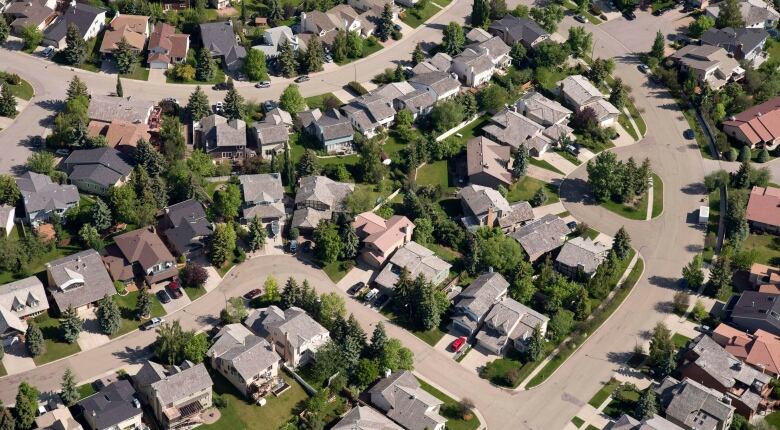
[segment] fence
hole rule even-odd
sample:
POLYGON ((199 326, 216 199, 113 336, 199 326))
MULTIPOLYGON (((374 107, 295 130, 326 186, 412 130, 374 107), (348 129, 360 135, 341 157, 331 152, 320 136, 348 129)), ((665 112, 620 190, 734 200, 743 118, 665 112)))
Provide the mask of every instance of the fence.
POLYGON ((483 112, 479 112, 471 118, 464 121, 440 135, 436 139, 437 143, 449 137, 457 132, 463 128, 476 121, 485 113, 483 112))
POLYGON ((295 370, 286 363, 284 363, 283 368, 299 383, 310 396, 313 396, 317 394, 317 390, 314 388, 299 375, 295 371, 295 370))

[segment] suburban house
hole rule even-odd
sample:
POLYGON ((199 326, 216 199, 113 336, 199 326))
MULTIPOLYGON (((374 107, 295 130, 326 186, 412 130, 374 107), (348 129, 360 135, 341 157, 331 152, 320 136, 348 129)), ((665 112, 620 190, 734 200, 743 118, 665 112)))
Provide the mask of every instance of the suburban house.
POLYGON ((83 192, 104 196, 108 194, 110 188, 120 186, 126 183, 129 179, 133 169, 125 160, 121 153, 115 149, 107 147, 73 151, 62 163, 61 167, 68 175, 70 182, 83 192))
POLYGON ((216 114, 212 114, 193 124, 193 131, 196 147, 203 150, 210 155, 216 160, 229 160, 245 158, 247 154, 247 136, 246 123, 240 119, 228 119, 222 116, 216 114))
POLYGON ((778 294, 775 286, 770 285, 772 292, 762 291, 743 291, 736 303, 734 305, 731 312, 731 321, 738 327, 750 332, 754 332, 759 329, 773 334, 780 335, 780 294, 778 294))
POLYGON ((736 115, 730 117, 722 122, 723 132, 732 137, 753 148, 757 146, 762 146, 771 149, 780 137, 780 104, 780 95, 758 105, 752 107, 736 115))
POLYGON ((272 59, 278 57, 280 48, 285 41, 290 44, 294 51, 305 47, 300 39, 297 35, 295 35, 290 27, 283 25, 264 30, 263 36, 263 44, 252 46, 252 49, 256 49, 262 51, 268 59, 272 59))
POLYGON ((116 290, 99 254, 94 249, 89 249, 64 257, 54 260, 46 264, 48 287, 47 292, 59 312, 64 311, 71 307, 77 310, 92 307, 93 304, 106 296, 116 295, 116 290))
POLYGON ((0 230, 4 233, 5 237, 8 237, 11 233, 14 227, 15 211, 15 206, 3 204, 0 207, 0 230))
POLYGON ((114 120, 109 123, 91 120, 88 125, 87 132, 90 137, 103 136, 106 140, 107 146, 129 155, 134 153, 137 146, 138 141, 142 139, 148 142, 151 137, 149 130, 149 126, 145 123, 136 123, 119 120, 114 120))
POLYGON ((460 199, 464 215, 460 222, 470 231, 474 231, 484 226, 492 227, 496 226, 498 220, 509 215, 512 210, 509 203, 503 195, 493 188, 489 188, 484 186, 472 184, 461 189, 458 195, 460 199))
POLYGON ((244 58, 246 57, 246 50, 238 41, 231 21, 219 21, 221 22, 204 23, 199 25, 202 44, 204 48, 208 49, 211 54, 212 58, 219 59, 223 67, 230 72, 238 71, 243 65, 244 58))
POLYGON ((606 100, 600 90, 593 85, 587 78, 581 75, 571 75, 559 82, 558 86, 565 102, 571 106, 578 112, 588 108, 592 109, 595 113, 600 127, 608 127, 614 125, 621 112, 616 107, 606 100))
POLYGON ((564 220, 553 214, 548 214, 540 218, 536 219, 527 223, 510 234, 515 239, 519 242, 528 256, 530 261, 533 262, 546 253, 553 251, 564 245, 566 238, 570 231, 564 220))
POLYGON ((163 237, 175 255, 189 259, 202 254, 205 248, 207 239, 213 234, 213 226, 208 220, 203 206, 197 199, 189 199, 164 208, 164 214, 160 222, 160 226, 163 237))
POLYGON ((120 379, 106 386, 91 396, 81 400, 78 404, 83 412, 83 416, 91 430, 131 429, 142 428, 142 421, 143 411, 135 398, 136 392, 128 380, 120 379))
POLYGON ((410 241, 396 251, 391 257, 389 261, 373 281, 386 291, 391 292, 397 283, 402 270, 406 269, 409 273, 409 277, 413 280, 419 276, 422 275, 426 282, 429 282, 436 286, 440 284, 449 276, 449 272, 452 266, 434 254, 434 252, 413 241, 410 241))
POLYGON ((113 280, 128 284, 138 279, 142 279, 151 287, 158 283, 166 282, 174 279, 179 275, 176 266, 176 260, 157 234, 154 227, 144 227, 114 237, 115 243, 107 248, 104 260, 113 280))
POLYGON ((674 53, 670 57, 679 63, 681 70, 693 73, 701 84, 709 85, 710 89, 720 89, 729 82, 741 80, 744 77, 745 71, 740 65, 737 59, 733 58, 726 50, 718 46, 704 45, 687 45, 674 53))
POLYGON ((510 63, 511 59, 509 55, 511 48, 504 43, 500 37, 496 36, 483 42, 476 43, 466 46, 464 50, 458 55, 452 59, 451 72, 456 74, 461 81, 467 86, 473 87, 477 87, 489 82, 496 70, 504 68, 510 63))
POLYGON ((240 175, 238 178, 242 192, 243 200, 242 219, 246 221, 252 220, 254 217, 258 217, 261 221, 266 223, 281 219, 285 217, 285 210, 283 201, 284 195, 284 190, 281 179, 280 173, 270 173, 268 174, 240 175))
POLYGON ((702 34, 700 38, 702 44, 721 47, 738 60, 747 62, 755 65, 761 60, 753 62, 763 54, 764 47, 769 34, 764 28, 736 28, 726 27, 721 29, 711 28, 702 34))
POLYGON ((543 126, 548 127, 555 125, 566 125, 572 113, 573 112, 556 101, 550 99, 535 91, 530 91, 520 98, 516 104, 517 111, 537 123, 543 126))
POLYGON ((771 375, 766 374, 742 363, 742 361, 727 351, 707 335, 702 335, 690 344, 690 348, 682 354, 681 364, 678 369, 682 377, 696 381, 707 387, 725 394, 731 401, 737 412, 749 419, 757 412, 766 408, 766 400, 772 390, 770 383, 772 379, 771 375))
POLYGON ((728 352, 749 365, 763 372, 767 372, 776 377, 780 374, 780 337, 759 329, 751 334, 722 323, 712 332, 712 339, 728 352))
POLYGON ((177 64, 186 60, 190 42, 188 34, 176 34, 176 28, 168 24, 162 23, 158 23, 151 34, 148 46, 148 57, 147 61, 151 69, 166 69, 172 64, 177 64))
POLYGON ((546 333, 549 318, 510 298, 506 297, 499 302, 494 304, 484 319, 482 327, 476 335, 477 346, 491 354, 501 355, 507 352, 509 347, 521 352, 525 351, 528 339, 532 337, 537 327, 543 337, 546 333))
POLYGON ((414 91, 400 96, 393 101, 397 111, 403 109, 407 109, 411 112, 414 119, 426 115, 431 111, 436 100, 435 95, 431 92, 424 89, 415 89, 414 91))
POLYGON ((372 267, 377 268, 381 267, 388 258, 399 248, 411 241, 415 226, 406 216, 394 215, 386 220, 373 212, 368 211, 357 215, 352 224, 356 231, 358 238, 362 241, 363 245, 360 256, 362 260, 372 267))
POLYGON ((203 423, 201 412, 212 406, 212 389, 213 383, 204 364, 195 364, 189 361, 185 361, 179 366, 166 367, 153 361, 145 361, 137 374, 131 378, 141 400, 151 408, 157 421, 166 429, 186 429, 195 427, 203 423))
POLYGON ((412 70, 414 75, 420 75, 432 72, 439 72, 448 73, 451 71, 453 59, 450 55, 443 52, 439 52, 426 60, 417 64, 412 70))
POLYGON ((498 225, 506 234, 513 232, 526 223, 534 219, 533 209, 529 202, 525 201, 520 201, 511 204, 509 214, 504 216, 505 217, 498 218, 498 225))
POLYGON ((407 430, 444 430, 446 421, 439 412, 443 402, 423 389, 416 377, 408 370, 397 371, 382 379, 368 390, 371 403, 390 418, 407 430))
POLYGON ((760 286, 769 284, 772 285, 780 285, 780 268, 770 266, 758 263, 753 263, 749 272, 749 282, 753 287, 758 289, 760 286))
POLYGON ((595 275, 596 271, 601 264, 607 257, 612 247, 612 243, 607 243, 584 237, 576 237, 566 242, 562 247, 555 260, 555 266, 557 270, 569 278, 576 279, 583 277, 587 279, 595 275))
MULTIPOLYGON (((93 96, 90 101, 87 114, 92 122, 108 124, 112 124, 118 121, 122 121, 127 123, 149 125, 150 128, 154 128, 153 125, 159 122, 159 112, 154 109, 154 103, 149 101, 144 100, 131 97, 121 98, 105 96, 93 96)), ((131 144, 135 145, 136 141, 131 144)))
POLYGON ((457 95, 460 89, 460 83, 457 79, 453 78, 451 74, 444 72, 432 72, 413 76, 408 81, 413 87, 419 90, 423 90, 428 92, 438 101, 444 100, 457 95))
MULTIPOLYGON (((777 25, 780 14, 773 7, 771 3, 767 3, 762 0, 741 0, 738 4, 743 19, 747 28, 755 28, 774 29, 777 25)), ((714 19, 717 18, 722 2, 720 2, 710 6, 705 9, 706 15, 714 19)))
POLYGON ((775 234, 780 234, 780 188, 770 187, 772 186, 762 187, 754 186, 751 191, 746 212, 746 216, 751 228, 758 231, 764 231, 775 234))
POLYGON ((610 426, 610 430, 684 430, 684 428, 677 425, 658 415, 646 418, 640 421, 627 414, 624 414, 619 418, 610 426))
MULTIPOLYGON (((307 40, 315 36, 319 37, 324 45, 331 46, 338 30, 353 31, 358 33, 363 37, 368 37, 372 35, 376 27, 374 23, 380 18, 384 6, 374 5, 368 5, 369 1, 361 0, 354 0, 346 4, 338 4, 325 12, 314 10, 300 14, 301 30, 298 37, 307 40)), ((397 19, 397 11, 394 7, 393 19, 397 19)))
POLYGON ((209 0, 209 2, 215 9, 220 10, 230 6, 230 1, 228 0, 209 0))
POLYGON ((300 113, 298 119, 303 127, 312 135, 316 137, 322 145, 324 150, 329 154, 336 154, 351 153, 353 150, 353 144, 354 132, 351 120, 336 109, 329 109, 322 113, 318 108, 300 113))
POLYGON ((73 2, 62 15, 57 17, 43 32, 44 37, 42 43, 57 49, 62 49, 66 47, 66 38, 68 27, 73 24, 78 30, 81 37, 84 41, 94 38, 102 31, 105 26, 106 16, 106 10, 93 7, 87 4, 73 2))
POLYGON ((28 171, 16 178, 16 183, 21 193, 26 220, 34 227, 49 220, 55 214, 61 216, 69 209, 78 206, 80 198, 76 185, 61 185, 52 181, 49 176, 28 171))
POLYGON ((0 286, 0 340, 6 338, 24 334, 27 328, 25 320, 45 312, 49 307, 44 287, 40 280, 35 276, 26 278, 9 283, 0 286))
POLYGON ((681 382, 670 376, 667 376, 655 390, 660 401, 662 411, 664 411, 667 420, 686 429, 698 429, 729 430, 735 410, 728 399, 722 393, 708 387, 692 379, 684 378, 681 382))
POLYGON ((469 337, 474 335, 480 328, 486 316, 493 306, 501 301, 506 297, 510 283, 498 272, 488 272, 480 275, 465 289, 459 294, 454 306, 453 329, 469 337))
POLYGON ((342 213, 346 211, 345 201, 354 189, 354 184, 338 182, 324 176, 308 176, 299 179, 298 189, 295 199, 295 209, 290 227, 308 231, 314 230, 322 219, 330 220, 334 213, 342 213))
POLYGON ((386 416, 374 409, 368 406, 357 405, 344 415, 330 430, 404 430, 399 426, 386 416))
POLYGON ((550 34, 535 22, 530 19, 516 17, 508 13, 504 18, 492 22, 488 29, 489 34, 500 37, 508 46, 513 46, 517 43, 522 43, 525 47, 529 49, 534 47, 550 38, 550 34))
POLYGON ((214 343, 206 354, 210 359, 211 367, 222 375, 240 392, 249 399, 255 399, 268 391, 271 387, 278 374, 280 358, 274 349, 274 345, 263 338, 255 335, 247 328, 241 324, 228 324, 221 328, 214 338, 214 343))
POLYGON ((471 184, 483 186, 497 189, 500 186, 509 187, 512 183, 512 173, 508 170, 511 161, 510 154, 510 147, 501 145, 485 137, 480 136, 468 140, 466 147, 467 155, 467 175, 471 184))
POLYGON ((41 31, 54 20, 56 16, 55 11, 56 1, 50 0, 43 1, 37 0, 28 1, 22 0, 9 2, 2 10, 2 15, 5 17, 6 21, 10 21, 10 26, 13 34, 20 35, 23 29, 31 25, 41 31))
POLYGON ((43 404, 39 405, 39 407, 43 406, 46 412, 42 413, 39 409, 39 414, 35 419, 35 428, 43 430, 83 430, 82 425, 75 420, 69 409, 62 402, 58 395, 54 395, 43 404))
POLYGON ((286 363, 295 368, 302 366, 312 361, 317 350, 330 340, 329 332, 303 310, 297 307, 293 307, 283 310, 276 306, 271 306, 266 308, 256 309, 250 312, 244 323, 248 328, 274 345, 276 351, 286 363))
POLYGON ((117 48, 117 44, 123 39, 127 41, 131 48, 138 53, 142 52, 146 46, 147 39, 150 33, 148 16, 132 15, 125 15, 117 13, 110 23, 103 34, 103 38, 100 47, 100 53, 105 55, 113 53, 117 48))
POLYGON ((354 99, 349 103, 341 108, 347 117, 351 120, 353 127, 362 133, 368 138, 374 137, 383 129, 389 128, 395 117, 395 112, 392 101, 377 95, 367 94, 354 99))
POLYGON ((552 145, 565 137, 573 136, 573 130, 561 122, 545 126, 524 115, 520 111, 520 104, 503 109, 491 118, 490 123, 483 127, 483 133, 489 138, 496 142, 509 147, 515 151, 524 145, 532 156, 539 157, 545 153, 552 145))
POLYGON ((291 115, 287 112, 278 108, 276 108, 271 111, 267 112, 263 121, 254 122, 250 129, 250 136, 252 143, 257 149, 257 153, 264 158, 270 158, 282 154, 288 144, 290 132, 293 125, 293 121, 291 115))

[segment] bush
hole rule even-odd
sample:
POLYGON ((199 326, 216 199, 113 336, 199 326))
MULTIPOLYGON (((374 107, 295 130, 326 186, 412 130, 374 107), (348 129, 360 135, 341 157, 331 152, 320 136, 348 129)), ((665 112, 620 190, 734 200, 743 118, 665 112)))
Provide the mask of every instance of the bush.
POLYGON ((228 405, 228 399, 224 397, 221 395, 215 394, 213 397, 213 404, 219 409, 223 409, 227 407, 228 405))
POLYGON ((736 161, 736 160, 738 156, 738 151, 734 148, 732 147, 727 150, 725 154, 725 158, 729 161, 736 161))
POLYGON ((760 163, 765 163, 769 161, 770 161, 770 155, 767 149, 765 148, 764 148, 759 151, 757 158, 757 162, 760 163))
POLYGON ((351 89, 355 92, 360 95, 364 95, 368 93, 368 92, 360 83, 355 81, 352 81, 348 83, 349 88, 351 89))
POLYGON ((596 15, 601 15, 603 11, 602 10, 599 6, 593 3, 592 2, 589 6, 589 11, 590 9, 591 14, 596 15))

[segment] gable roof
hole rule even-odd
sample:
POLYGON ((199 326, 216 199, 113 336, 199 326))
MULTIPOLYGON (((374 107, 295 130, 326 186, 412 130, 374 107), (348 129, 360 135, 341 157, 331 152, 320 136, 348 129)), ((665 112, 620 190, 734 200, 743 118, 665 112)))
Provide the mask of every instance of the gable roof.
POLYGON ((458 195, 464 203, 474 215, 479 216, 483 214, 487 214, 491 208, 496 212, 500 212, 508 214, 511 210, 508 202, 504 196, 496 190, 491 188, 474 184, 472 184, 461 189, 458 195))
MULTIPOLYGON (((766 21, 775 21, 780 18, 780 14, 771 6, 767 3, 761 0, 743 0, 738 3, 740 11, 746 26, 763 26, 766 21)), ((713 17, 717 17, 722 3, 720 2, 706 8, 707 13, 713 17)))
POLYGON ((531 91, 522 97, 516 104, 519 110, 526 116, 543 125, 547 126, 557 124, 572 114, 572 111, 566 108, 556 101, 550 99, 535 91, 531 91))
POLYGON ((75 309, 101 299, 106 296, 116 295, 116 290, 97 251, 90 249, 54 260, 46 264, 49 279, 54 281, 48 285, 48 290, 58 309, 62 311, 71 306, 75 309))
POLYGON ((723 402, 724 395, 693 380, 686 378, 681 382, 668 375, 656 390, 659 395, 661 403, 665 410, 666 416, 684 424, 688 428, 695 428, 705 430, 714 430, 719 428, 729 420, 734 412, 734 407, 723 402))
POLYGON ((564 244, 566 235, 571 231, 566 225, 565 221, 556 215, 548 214, 540 218, 532 221, 510 234, 513 238, 517 240, 529 256, 530 260, 533 261, 544 254, 558 248, 564 244))
POLYGON ((240 60, 246 57, 246 49, 237 42, 231 21, 223 21, 221 22, 204 23, 199 25, 202 44, 205 48, 209 49, 213 56, 220 56, 225 57, 227 63, 230 64, 236 60, 240 60))
POLYGON ((105 137, 108 146, 113 148, 122 147, 136 147, 139 140, 142 139, 149 141, 151 137, 149 133, 148 125, 144 123, 135 123, 119 120, 112 121, 108 124, 104 122, 100 121, 91 120, 87 128, 90 136, 94 137, 101 135, 105 137))
POLYGON ((11 23, 12 27, 19 30, 30 25, 37 27, 44 23, 54 14, 54 10, 45 5, 45 2, 35 1, 26 1, 22 0, 9 3, 3 11, 3 14, 11 16, 15 18, 11 23))
POLYGON ((90 119, 110 123, 117 121, 123 121, 136 124, 144 124, 148 122, 151 113, 154 106, 153 102, 148 101, 132 97, 121 98, 104 96, 93 96, 90 100, 89 106, 87 114, 90 119))
POLYGON ((424 390, 411 372, 406 371, 395 372, 375 384, 368 392, 374 400, 374 395, 381 398, 390 405, 390 409, 386 412, 389 417, 408 430, 422 430, 436 428, 447 421, 434 410, 444 403, 424 390))
POLYGON ((149 16, 117 14, 112 20, 108 28, 104 32, 100 48, 100 53, 108 53, 112 52, 116 49, 118 44, 123 38, 135 49, 139 51, 143 50, 146 44, 149 16))
POLYGON ((78 203, 80 198, 76 186, 72 185, 61 185, 53 182, 49 176, 28 171, 16 178, 16 183, 21 193, 25 209, 28 215, 35 212, 42 211, 50 212, 56 210, 63 210, 78 203))
POLYGON ((410 241, 396 251, 390 259, 390 264, 387 264, 374 281, 378 284, 390 289, 394 287, 398 279, 398 275, 392 271, 392 265, 401 268, 405 268, 409 273, 411 279, 415 279, 418 275, 422 275, 426 281, 431 281, 437 275, 442 272, 450 270, 451 265, 434 254, 434 252, 413 241, 410 241))
POLYGON ((42 312, 48 309, 49 305, 43 285, 39 279, 35 276, 29 277, 0 286, 0 334, 5 333, 9 328, 21 332, 25 332, 27 328, 27 324, 23 321, 24 317, 42 312))
POLYGON ((369 406, 364 406, 358 405, 353 408, 342 417, 332 428, 332 430, 401 430, 403 429, 387 417, 369 406))
POLYGON ((595 272, 599 266, 605 259, 611 248, 612 243, 604 243, 585 237, 577 237, 566 242, 560 251, 555 261, 568 267, 575 268, 581 268, 583 273, 589 275, 595 272))
POLYGON ((721 386, 729 388, 735 386, 738 382, 752 388, 757 383, 759 387, 769 383, 772 377, 763 373, 751 367, 742 365, 739 359, 728 352, 708 336, 702 334, 693 344, 690 350, 695 356, 694 364, 701 369, 718 382, 721 386))
POLYGON ((80 150, 75 150, 63 161, 63 165, 70 171, 69 179, 74 180, 87 179, 107 187, 115 184, 122 178, 130 174, 132 168, 125 160, 119 151, 108 147, 80 150))
POLYGON ((214 343, 207 353, 208 357, 217 358, 229 362, 238 373, 245 381, 249 381, 261 372, 280 361, 280 356, 274 351, 274 347, 266 340, 254 334, 242 324, 230 324, 223 327, 215 337, 214 343))
POLYGON ((317 118, 313 122, 320 131, 322 135, 322 140, 327 141, 351 137, 355 134, 350 121, 347 117, 342 115, 335 109, 328 109, 317 118))
POLYGON ((129 263, 133 263, 138 262, 144 271, 158 264, 175 261, 174 257, 170 253, 152 227, 148 228, 141 228, 116 236, 114 239, 117 246, 129 263))
POLYGON ((765 188, 754 186, 751 191, 747 207, 746 214, 748 221, 756 222, 772 226, 780 226, 780 188, 775 188, 769 186, 765 188))
POLYGON ((578 108, 592 101, 596 98, 601 99, 603 95, 600 90, 593 85, 587 78, 581 75, 571 75, 559 82, 559 87, 564 94, 573 101, 578 108))
POLYGON ((327 205, 332 210, 343 210, 346 197, 354 190, 354 184, 349 183, 337 182, 325 176, 307 176, 300 178, 296 195, 295 200, 296 205, 311 201, 317 202, 327 205))
POLYGON ((457 90, 460 88, 460 82, 448 73, 444 72, 431 72, 413 76, 412 78, 408 79, 408 82, 414 86, 414 84, 422 85, 431 88, 437 95, 437 97, 442 97, 449 92, 457 90))
POLYGON ((508 166, 510 161, 510 147, 500 145, 485 137, 480 136, 470 139, 467 143, 467 175, 470 176, 482 173, 489 175, 506 184, 511 184, 512 180, 511 174, 508 170, 508 166))
POLYGON ((387 220, 385 220, 372 212, 365 212, 356 216, 353 225, 364 243, 372 245, 386 255, 393 250, 392 248, 401 240, 407 236, 407 231, 416 227, 407 217, 399 215, 394 215, 387 220))
POLYGON ((68 7, 66 11, 53 23, 44 30, 44 38, 50 40, 59 41, 66 37, 68 28, 71 24, 76 26, 82 39, 86 36, 87 32, 96 19, 101 19, 102 14, 104 20, 105 9, 96 8, 83 3, 77 3, 68 7))
POLYGON ((281 200, 284 196, 284 189, 281 181, 281 177, 279 173, 242 175, 238 177, 242 189, 244 202, 276 202, 281 200))
POLYGON ((79 402, 86 416, 90 416, 98 428, 103 429, 109 428, 137 416, 142 415, 143 411, 139 408, 135 408, 132 403, 136 392, 133 388, 129 381, 122 379, 112 383, 95 394, 79 402))
POLYGON ((185 34, 177 34, 175 27, 165 23, 158 23, 149 38, 148 51, 160 50, 160 53, 149 53, 149 62, 154 61, 163 61, 167 63, 171 62, 173 58, 185 58, 187 54, 189 43, 189 35, 185 34))
POLYGON ((483 316, 490 310, 491 306, 507 293, 509 287, 509 283, 499 272, 487 272, 480 275, 464 290, 459 294, 457 303, 454 305, 458 309, 467 310, 479 317, 483 316))
POLYGON ((211 152, 221 147, 229 147, 246 146, 247 142, 246 129, 246 123, 240 119, 228 119, 215 113, 200 120, 201 142, 207 152, 211 152))
POLYGON ((504 145, 508 145, 517 150, 521 146, 530 146, 529 140, 540 135, 544 129, 541 125, 517 112, 512 109, 506 108, 490 118, 490 123, 483 128, 484 132, 494 138, 500 143, 504 145))
POLYGON ((203 205, 198 201, 194 199, 189 199, 182 202, 169 206, 165 208, 165 215, 168 221, 169 228, 165 229, 163 233, 170 244, 179 255, 183 255, 203 246, 201 238, 209 236, 213 233, 213 229, 212 225, 208 220, 203 205))
POLYGON ((765 102, 747 109, 744 111, 723 121, 723 127, 734 127, 739 129, 743 133, 750 143, 754 145, 761 142, 770 142, 780 137, 780 95, 765 102))
POLYGON ((701 42, 708 45, 718 46, 733 54, 738 54, 743 55, 754 50, 762 44, 769 37, 769 33, 763 28, 741 28, 735 29, 730 27, 726 27, 721 29, 711 28, 702 34, 700 38, 701 42))
POLYGON ((499 20, 492 22, 488 30, 492 35, 499 31, 510 35, 513 42, 523 41, 529 46, 540 39, 549 37, 549 33, 535 22, 529 19, 516 17, 508 13, 506 16, 499 20))
POLYGON ((283 334, 292 347, 296 349, 318 337, 328 334, 328 330, 323 327, 303 310, 297 307, 293 307, 283 310, 273 305, 269 307, 253 310, 244 321, 245 325, 261 336, 266 337, 274 330, 277 330, 283 334))
POLYGON ((760 329, 756 330, 752 335, 725 324, 721 323, 713 332, 713 340, 723 347, 728 352, 736 357, 757 368, 763 369, 776 375, 780 374, 780 337, 760 329))

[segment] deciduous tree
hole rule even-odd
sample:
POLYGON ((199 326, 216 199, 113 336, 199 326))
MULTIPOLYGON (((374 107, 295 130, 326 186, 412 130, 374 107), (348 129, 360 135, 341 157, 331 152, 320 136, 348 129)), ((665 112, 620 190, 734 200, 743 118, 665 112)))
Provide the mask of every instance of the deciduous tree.
POLYGON ((280 102, 279 107, 284 110, 294 115, 305 110, 307 107, 306 101, 300 93, 298 85, 294 84, 290 84, 285 89, 280 97, 280 102))

